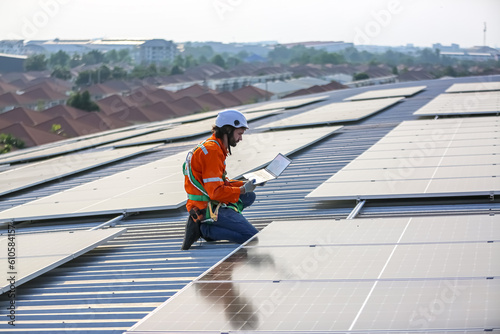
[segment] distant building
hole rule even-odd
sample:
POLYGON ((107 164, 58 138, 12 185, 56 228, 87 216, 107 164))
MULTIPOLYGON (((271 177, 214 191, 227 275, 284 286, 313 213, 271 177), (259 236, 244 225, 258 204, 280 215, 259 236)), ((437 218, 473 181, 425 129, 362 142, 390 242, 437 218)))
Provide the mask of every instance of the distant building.
POLYGON ((150 63, 159 64, 165 62, 173 62, 176 55, 177 49, 176 45, 172 41, 168 41, 161 39, 154 39, 145 42, 139 46, 139 53, 138 62, 141 63, 152 64, 150 63))
POLYGON ((7 54, 0 53, 0 73, 21 72, 25 71, 24 70, 24 64, 27 58, 27 56, 7 54))
POLYGON ((344 50, 351 47, 355 47, 353 43, 348 43, 341 41, 310 41, 306 42, 300 42, 296 43, 280 44, 283 46, 290 48, 300 45, 304 46, 308 48, 313 48, 319 50, 323 50, 327 52, 336 52, 344 50))
POLYGON ((104 39, 92 40, 88 39, 80 40, 69 40, 55 39, 53 40, 35 40, 27 42, 24 48, 24 54, 35 54, 42 53, 47 54, 56 53, 62 51, 70 55, 87 53, 93 50, 97 50, 105 53, 111 50, 129 50, 131 58, 137 63, 149 64, 152 63, 159 64, 165 62, 172 62, 177 54, 177 45, 171 41, 161 39, 145 40, 124 40, 104 39))
POLYGON ((24 44, 23 40, 3 40, 1 41, 0 42, 0 53, 12 55, 24 55, 24 44))

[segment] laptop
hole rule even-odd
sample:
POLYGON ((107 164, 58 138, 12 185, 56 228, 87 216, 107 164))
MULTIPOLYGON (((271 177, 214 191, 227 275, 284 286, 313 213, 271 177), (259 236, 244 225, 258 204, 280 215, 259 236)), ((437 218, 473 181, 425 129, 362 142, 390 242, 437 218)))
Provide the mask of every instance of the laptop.
POLYGON ((293 161, 280 153, 271 161, 271 162, 266 168, 258 170, 257 171, 244 174, 243 177, 249 180, 255 179, 255 184, 258 185, 277 178, 289 165, 293 161))

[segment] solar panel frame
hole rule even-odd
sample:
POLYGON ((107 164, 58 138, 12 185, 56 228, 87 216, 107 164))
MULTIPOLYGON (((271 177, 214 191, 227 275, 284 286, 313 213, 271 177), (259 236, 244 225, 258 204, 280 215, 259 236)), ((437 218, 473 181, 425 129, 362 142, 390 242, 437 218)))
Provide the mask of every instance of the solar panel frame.
MULTIPOLYGON (((0 221, 17 220, 37 220, 113 214, 177 209, 186 203, 186 194, 184 188, 184 177, 182 173, 182 167, 188 151, 184 151, 168 157, 122 172, 26 203, 0 212, 0 221)), ((337 126, 303 130, 282 131, 271 134, 265 133, 258 133, 246 135, 244 140, 239 144, 238 148, 228 161, 228 176, 235 178, 269 163, 278 153, 289 154, 325 138, 341 128, 337 126), (273 145, 268 141, 273 137, 273 145)))
POLYGON ((419 93, 427 88, 427 86, 423 85, 421 86, 405 87, 401 88, 385 89, 380 89, 367 91, 344 99, 344 101, 354 101, 376 99, 382 98, 401 97, 410 97, 419 93))
POLYGON ((257 128, 262 130, 277 129, 312 126, 317 125, 332 124, 356 121, 367 117, 390 107, 404 99, 405 98, 394 98, 380 99, 373 101, 362 101, 340 102, 332 103, 285 118, 261 126, 257 128))
POLYGON ((439 95, 422 107, 413 113, 413 115, 420 116, 433 116, 456 115, 485 114, 496 114, 500 113, 500 91, 487 91, 485 92, 448 93, 439 95))
POLYGON ((114 162, 134 156, 151 150, 159 145, 149 145, 147 146, 119 149, 96 150, 87 152, 83 152, 70 155, 62 156, 25 165, 2 172, 0 172, 0 196, 47 182, 61 178, 93 168, 99 167, 114 162))
POLYGON ((448 93, 469 92, 494 91, 499 90, 500 90, 500 82, 492 82, 482 81, 484 82, 470 83, 455 83, 451 86, 444 92, 448 93))
MULTIPOLYGON (((39 276, 71 260, 124 233, 127 228, 109 228, 100 230, 88 231, 70 231, 26 234, 16 233, 14 238, 16 246, 15 264, 11 267, 9 271, 3 270, 0 276, 3 282, 0 288, 1 293, 11 290, 10 283, 6 283, 9 276, 15 276, 15 288, 34 278, 39 276)), ((4 249, 8 249, 7 245, 10 241, 7 233, 0 236, 0 246, 4 249)), ((0 261, 7 263, 7 252, 0 254, 0 261)))

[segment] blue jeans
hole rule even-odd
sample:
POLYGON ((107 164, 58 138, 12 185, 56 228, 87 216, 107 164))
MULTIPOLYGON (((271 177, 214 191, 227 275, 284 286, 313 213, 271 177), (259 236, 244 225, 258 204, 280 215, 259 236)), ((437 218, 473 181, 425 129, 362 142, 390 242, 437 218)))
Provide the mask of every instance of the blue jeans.
MULTIPOLYGON (((200 225, 202 236, 215 241, 218 240, 228 240, 237 243, 243 243, 249 239, 259 231, 250 223, 247 220, 243 215, 228 207, 220 207, 218 214, 218 219, 212 223, 204 223, 200 225)), ((244 194, 240 195, 240 199, 242 200, 244 209, 249 206, 255 201, 256 196, 254 192, 244 194)))

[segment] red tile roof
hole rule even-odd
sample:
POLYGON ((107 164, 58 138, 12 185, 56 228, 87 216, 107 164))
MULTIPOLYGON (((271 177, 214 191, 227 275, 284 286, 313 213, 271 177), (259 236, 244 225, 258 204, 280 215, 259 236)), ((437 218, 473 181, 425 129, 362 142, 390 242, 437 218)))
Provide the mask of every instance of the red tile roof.
POLYGON ((25 143, 25 147, 31 147, 45 144, 61 140, 66 138, 61 136, 47 132, 20 123, 16 123, 4 128, 0 129, 0 133, 10 134, 15 137, 21 140, 25 143))
POLYGON ((21 95, 12 92, 8 92, 1 95, 0 96, 0 110, 1 110, 8 107, 17 106, 27 106, 32 104, 31 100, 21 95))
POLYGON ((113 116, 108 116, 100 112, 87 112, 82 116, 77 118, 78 121, 86 123, 98 128, 102 131, 119 128, 132 125, 132 123, 126 121, 113 116))
POLYGON ((175 93, 178 98, 187 96, 190 97, 197 97, 206 93, 211 93, 216 94, 217 92, 211 89, 202 86, 198 84, 195 84, 191 86, 180 90, 175 93))
POLYGON ((66 105, 58 105, 41 111, 42 114, 47 115, 53 117, 62 116, 70 118, 75 119, 84 115, 88 114, 89 112, 82 110, 66 105))
POLYGON ((94 133, 102 131, 102 130, 98 128, 87 123, 82 122, 77 120, 67 118, 62 116, 59 116, 39 124, 34 127, 38 129, 47 132, 51 133, 52 126, 56 124, 61 125, 61 129, 60 129, 58 134, 66 138, 70 138, 77 137, 94 133))
POLYGON ((32 90, 29 90, 21 95, 34 103, 36 103, 39 101, 55 101, 66 100, 69 98, 66 95, 52 90, 52 89, 45 87, 39 87, 32 90))
POLYGON ((253 86, 247 86, 234 91, 230 92, 245 104, 253 103, 262 101, 272 96, 273 94, 267 91, 258 88, 253 86))
POLYGON ((144 123, 158 121, 166 119, 164 115, 157 113, 153 111, 133 106, 135 107, 130 107, 124 110, 111 114, 111 116, 116 117, 121 120, 132 123, 144 123))
POLYGON ((197 97, 198 100, 209 103, 215 106, 217 106, 217 109, 222 109, 239 105, 239 103, 214 93, 209 92, 204 94, 197 97))
POLYGON ((164 115, 166 119, 169 118, 181 116, 186 115, 190 113, 190 110, 185 109, 181 107, 170 104, 162 101, 159 101, 151 105, 143 107, 143 109, 149 110, 154 112, 160 114, 164 115))
POLYGON ((96 101, 101 111, 108 115, 127 109, 133 105, 126 99, 119 95, 115 94, 102 99, 96 101))
POLYGON ((204 111, 212 110, 216 110, 218 107, 210 103, 203 101, 196 99, 198 98, 188 97, 184 97, 174 101, 169 104, 189 111, 186 115, 204 111))
POLYGON ((26 125, 31 126, 44 122, 51 119, 53 117, 22 107, 18 107, 8 111, 0 114, 0 119, 10 122, 11 124, 16 123, 22 123, 26 125))

